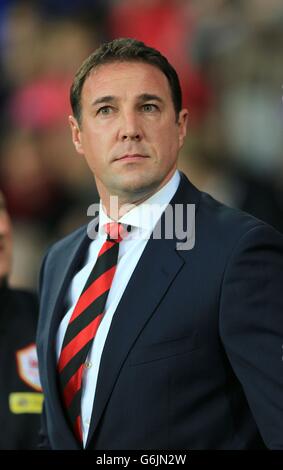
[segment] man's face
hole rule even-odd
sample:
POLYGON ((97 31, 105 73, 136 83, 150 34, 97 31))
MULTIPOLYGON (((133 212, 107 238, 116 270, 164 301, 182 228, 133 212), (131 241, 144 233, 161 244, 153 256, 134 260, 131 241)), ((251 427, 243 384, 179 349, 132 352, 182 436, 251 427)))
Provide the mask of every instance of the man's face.
POLYGON ((12 231, 11 222, 5 207, 5 203, 3 195, 0 190, 0 286, 4 279, 8 277, 11 269, 12 253, 12 231))
POLYGON ((157 68, 149 64, 138 62, 115 62, 100 66, 89 75, 83 86, 81 100, 82 115, 80 128, 74 117, 70 117, 73 141, 78 152, 85 155, 86 160, 95 177, 98 190, 102 199, 106 199, 111 195, 118 195, 123 202, 137 202, 154 193, 168 181, 176 169, 178 152, 182 145, 186 134, 187 116, 187 110, 181 110, 177 121, 168 81, 165 75, 157 68))

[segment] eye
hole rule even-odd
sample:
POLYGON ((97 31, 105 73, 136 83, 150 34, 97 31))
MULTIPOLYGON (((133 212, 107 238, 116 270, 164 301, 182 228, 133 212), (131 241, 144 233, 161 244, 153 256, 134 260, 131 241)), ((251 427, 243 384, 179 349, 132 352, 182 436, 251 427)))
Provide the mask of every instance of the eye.
POLYGON ((113 110, 112 107, 108 106, 104 106, 102 107, 97 110, 97 114, 105 115, 109 115, 113 110))
POLYGON ((151 113, 157 110, 158 110, 158 106, 154 104, 150 103, 149 103, 142 105, 142 109, 147 113, 151 113))

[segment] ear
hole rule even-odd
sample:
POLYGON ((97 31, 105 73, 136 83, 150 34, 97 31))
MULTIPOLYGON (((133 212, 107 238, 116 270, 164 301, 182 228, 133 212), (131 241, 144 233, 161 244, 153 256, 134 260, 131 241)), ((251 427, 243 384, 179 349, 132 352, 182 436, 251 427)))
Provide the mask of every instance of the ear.
POLYGON ((179 132, 179 149, 181 149, 184 143, 185 138, 187 134, 188 118, 188 110, 186 109, 182 109, 179 114, 178 124, 179 132))
POLYGON ((82 143, 82 139, 81 130, 79 125, 77 121, 74 117, 75 116, 70 115, 68 118, 71 130, 72 136, 72 140, 77 152, 80 154, 84 154, 83 146, 82 143))

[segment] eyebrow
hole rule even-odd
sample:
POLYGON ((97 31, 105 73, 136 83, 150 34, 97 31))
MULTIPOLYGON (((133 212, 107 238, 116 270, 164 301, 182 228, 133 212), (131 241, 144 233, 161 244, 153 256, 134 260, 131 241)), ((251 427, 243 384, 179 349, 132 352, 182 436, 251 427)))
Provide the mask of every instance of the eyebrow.
POLYGON ((140 95, 139 94, 138 99, 141 101, 157 101, 161 103, 163 103, 163 101, 158 95, 152 94, 144 93, 140 95))
MULTIPOLYGON (((161 103, 163 103, 163 101, 158 95, 146 93, 143 93, 137 97, 138 99, 138 101, 157 101, 161 103)), ((118 99, 114 96, 110 95, 106 95, 99 98, 98 98, 92 102, 92 106, 95 106, 99 104, 105 103, 109 103, 113 102, 118 99)))
POLYGON ((107 103, 115 101, 115 97, 110 95, 106 95, 108 96, 104 96, 99 98, 92 102, 92 105, 95 106, 95 105, 107 102, 109 102, 107 103))

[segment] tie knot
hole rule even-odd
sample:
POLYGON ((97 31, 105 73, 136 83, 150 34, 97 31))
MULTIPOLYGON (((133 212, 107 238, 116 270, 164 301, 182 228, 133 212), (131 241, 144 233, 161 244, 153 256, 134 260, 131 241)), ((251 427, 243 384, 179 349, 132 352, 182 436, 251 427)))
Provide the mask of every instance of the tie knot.
POLYGON ((120 223, 115 222, 111 222, 104 225, 105 232, 107 233, 107 239, 118 243, 125 238, 130 230, 130 226, 127 226, 120 223))

